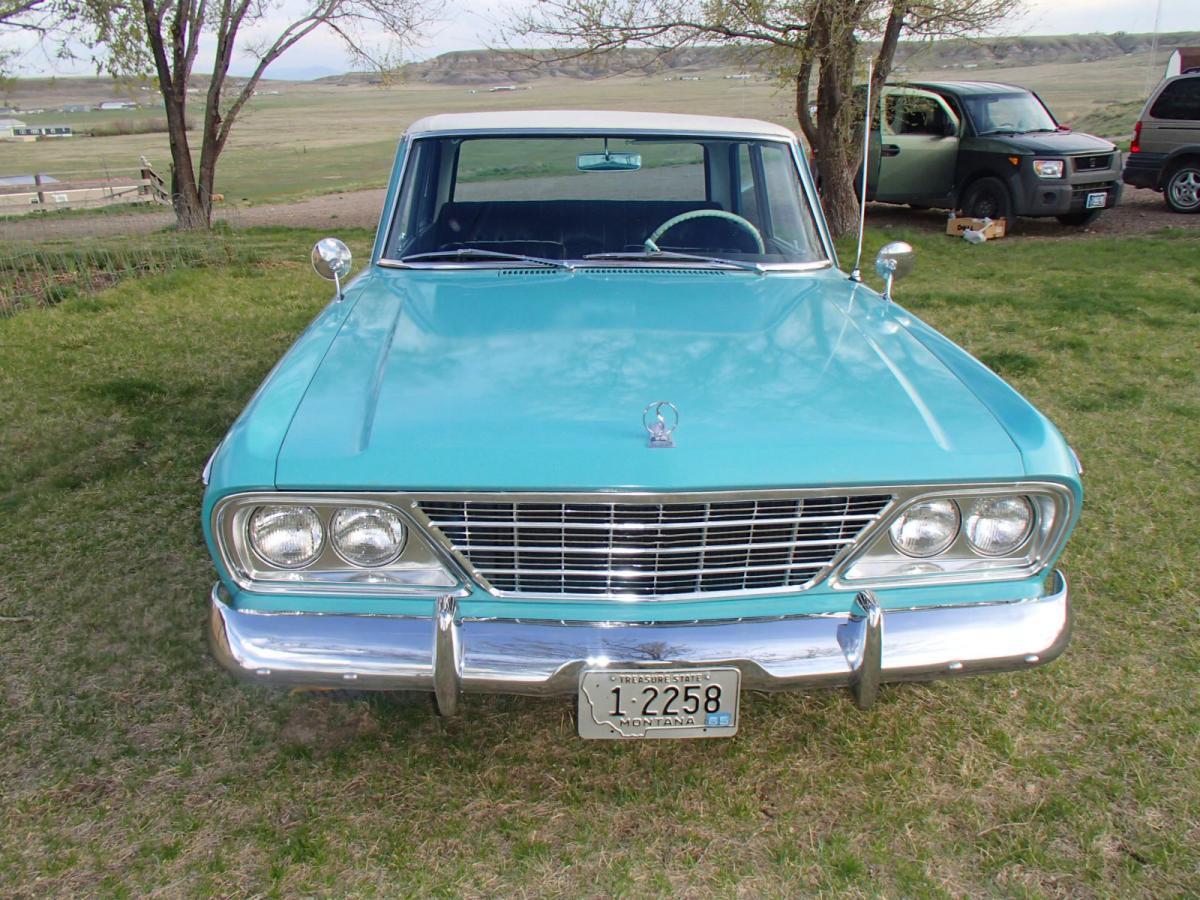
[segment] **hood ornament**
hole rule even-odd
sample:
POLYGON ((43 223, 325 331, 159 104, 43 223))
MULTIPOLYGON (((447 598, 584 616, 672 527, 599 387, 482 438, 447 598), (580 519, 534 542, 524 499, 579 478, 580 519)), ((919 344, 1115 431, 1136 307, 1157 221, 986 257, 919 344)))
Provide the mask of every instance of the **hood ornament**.
POLYGON ((674 448, 675 445, 672 436, 678 426, 680 417, 678 410, 673 404, 667 401, 654 401, 647 405, 643 411, 642 422, 650 436, 648 447, 653 448, 674 448))

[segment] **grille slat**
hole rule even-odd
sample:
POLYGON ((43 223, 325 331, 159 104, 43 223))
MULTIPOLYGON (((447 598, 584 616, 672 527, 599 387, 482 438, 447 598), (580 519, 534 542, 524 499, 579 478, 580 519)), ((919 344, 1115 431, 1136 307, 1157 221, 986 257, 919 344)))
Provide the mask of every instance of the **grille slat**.
MULTIPOLYGON (((440 528, 447 528, 488 525, 494 522, 499 525, 526 528, 560 529, 566 527, 573 529, 605 531, 649 531, 696 528, 701 529, 732 526, 785 525, 824 522, 840 524, 847 521, 867 522, 875 518, 876 513, 860 513, 843 516, 811 516, 780 518, 747 518, 722 520, 718 516, 709 521, 665 521, 660 524, 634 521, 611 522, 553 520, 502 520, 490 519, 454 520, 436 521, 440 528)), ((422 504, 422 508, 431 519, 435 519, 436 511, 432 511, 422 504)))
MULTIPOLYGON (((771 549, 787 549, 805 547, 839 546, 852 543, 851 538, 835 538, 825 540, 771 541, 728 544, 702 544, 690 546, 680 546, 624 547, 582 546, 569 548, 567 552, 582 554, 608 554, 620 556, 654 555, 684 553, 700 554, 711 552, 771 549)), ((564 545, 522 545, 519 553, 562 553, 564 545)), ((477 544, 469 544, 473 553, 497 553, 512 552, 512 546, 477 544)))
POLYGON ((584 500, 430 499, 418 501, 422 511, 447 542, 500 596, 611 597, 641 599, 722 592, 753 592, 806 587, 852 544, 893 498, 885 494, 777 497, 649 503, 611 499, 584 500))

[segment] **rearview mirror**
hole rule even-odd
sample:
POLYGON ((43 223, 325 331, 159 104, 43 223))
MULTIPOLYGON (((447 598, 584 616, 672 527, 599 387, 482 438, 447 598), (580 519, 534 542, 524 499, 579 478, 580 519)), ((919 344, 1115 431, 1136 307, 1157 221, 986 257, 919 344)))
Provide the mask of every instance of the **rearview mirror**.
POLYGON ((877 274, 885 280, 884 300, 888 302, 892 301, 892 284, 895 279, 904 277, 911 271, 914 261, 914 250, 907 242, 895 241, 885 245, 880 250, 876 258, 875 267, 877 274))
POLYGON ((637 153, 623 152, 605 152, 601 153, 583 153, 577 155, 577 170, 586 172, 603 171, 629 171, 641 169, 641 155, 637 153))
POLYGON ((334 281, 338 300, 342 299, 341 281, 351 271, 352 255, 346 244, 337 238, 327 237, 319 241, 314 245, 311 256, 312 265, 317 274, 325 279, 334 281))

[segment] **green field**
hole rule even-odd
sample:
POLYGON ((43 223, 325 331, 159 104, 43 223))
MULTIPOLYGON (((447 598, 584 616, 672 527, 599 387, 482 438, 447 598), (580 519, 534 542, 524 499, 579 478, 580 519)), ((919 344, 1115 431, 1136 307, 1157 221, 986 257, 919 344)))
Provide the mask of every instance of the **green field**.
MULTIPOLYGON (((591 80, 549 78, 530 83, 529 90, 490 94, 483 88, 417 83, 375 86, 355 82, 342 87, 330 82, 271 83, 280 94, 255 97, 241 116, 219 165, 217 187, 229 203, 241 205, 385 185, 398 138, 409 123, 422 116, 438 112, 542 108, 646 110, 760 117, 795 128, 793 96, 770 81, 722 79, 731 70, 716 70, 694 82, 662 77, 616 77, 591 80)), ((905 72, 904 78, 993 79, 1025 85, 1041 93, 1061 120, 1115 138, 1129 133, 1146 90, 1147 54, 1141 53, 1115 59, 1006 68, 944 69, 905 72)), ((142 155, 164 174, 171 163, 165 133, 0 145, 0 174, 20 174, 36 170, 62 179, 136 173, 142 155)), ((25 118, 32 124, 69 124, 86 127, 94 122, 135 117, 161 117, 161 110, 130 113, 44 114, 25 118)), ((190 114, 198 120, 203 108, 197 105, 190 114)))
MULTIPOLYGON (((1099 896, 1188 897, 1200 894, 1200 638, 1192 618, 1196 605, 1200 315, 1199 233, 1077 241, 1017 239, 974 247, 933 233, 871 232, 868 255, 886 238, 905 237, 918 247, 917 273, 897 287, 900 301, 1001 371, 1059 424, 1086 464, 1084 515, 1063 560, 1077 603, 1074 639, 1064 658, 1035 672, 885 689, 873 710, 859 713, 845 692, 745 696, 740 734, 727 742, 580 743, 570 701, 468 696, 461 718, 437 719, 426 698, 275 693, 237 684, 209 658, 201 632, 213 573, 199 532, 200 466, 271 364, 330 296, 305 259, 314 233, 281 230, 219 233, 188 269, 124 281, 98 294, 62 294, 57 305, 0 318, 0 741, 0 895, 293 895, 584 896, 613 895, 1099 896)), ((361 260, 370 235, 348 234, 361 260)))

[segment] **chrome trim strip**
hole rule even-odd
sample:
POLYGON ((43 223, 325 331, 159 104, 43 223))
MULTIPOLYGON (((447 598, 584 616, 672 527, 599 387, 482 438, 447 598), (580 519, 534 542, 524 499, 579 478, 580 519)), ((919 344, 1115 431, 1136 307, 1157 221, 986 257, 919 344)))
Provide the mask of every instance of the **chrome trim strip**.
POLYGON ((248 681, 292 686, 434 691, 442 712, 455 710, 459 691, 536 695, 573 695, 582 669, 734 666, 742 672, 743 686, 754 691, 839 686, 854 688, 859 704, 868 706, 880 683, 919 680, 1026 669, 1049 662, 1064 652, 1072 626, 1069 590, 1064 576, 1055 570, 1049 594, 1032 600, 884 611, 869 592, 859 593, 849 614, 724 622, 661 623, 610 628, 597 623, 564 624, 458 618, 453 598, 441 599, 434 619, 324 615, 257 615, 232 609, 223 586, 214 584, 210 599, 209 636, 214 655, 225 668, 248 681))
MULTIPOLYGON (((614 547, 609 548, 566 545, 551 547, 531 545, 521 547, 521 553, 544 553, 558 555, 567 554, 622 555, 626 556, 698 553, 704 551, 734 551, 750 549, 790 549, 794 547, 838 546, 853 543, 852 538, 821 541, 774 542, 729 544, 721 543, 681 546, 669 546, 658 548, 614 547)), ((470 550, 482 552, 510 552, 511 548, 504 545, 485 545, 472 543, 470 550)))
MULTIPOLYGON (((439 520, 438 527, 506 527, 528 529, 561 529, 565 527, 578 530, 637 532, 671 530, 689 530, 725 527, 747 527, 769 525, 789 525, 801 523, 868 522, 876 518, 877 514, 856 514, 843 516, 779 517, 766 517, 758 519, 724 519, 718 518, 687 520, 678 519, 659 522, 598 522, 555 520, 518 519, 439 520)), ((858 496, 834 490, 830 491, 831 496, 858 496)), ((611 502, 606 499, 598 499, 608 495, 597 495, 596 504, 605 504, 611 502)), ((835 542, 829 541, 809 541, 809 545, 823 545, 835 542)))
POLYGON ((474 571, 494 575, 563 575, 569 577, 588 577, 604 575, 613 578, 649 578, 679 576, 692 576, 706 574, 732 574, 761 573, 823 568, 823 564, 801 563, 764 564, 741 567, 724 567, 715 565, 703 568, 683 569, 659 569, 651 571, 624 569, 602 569, 512 568, 501 568, 477 566, 474 571))

